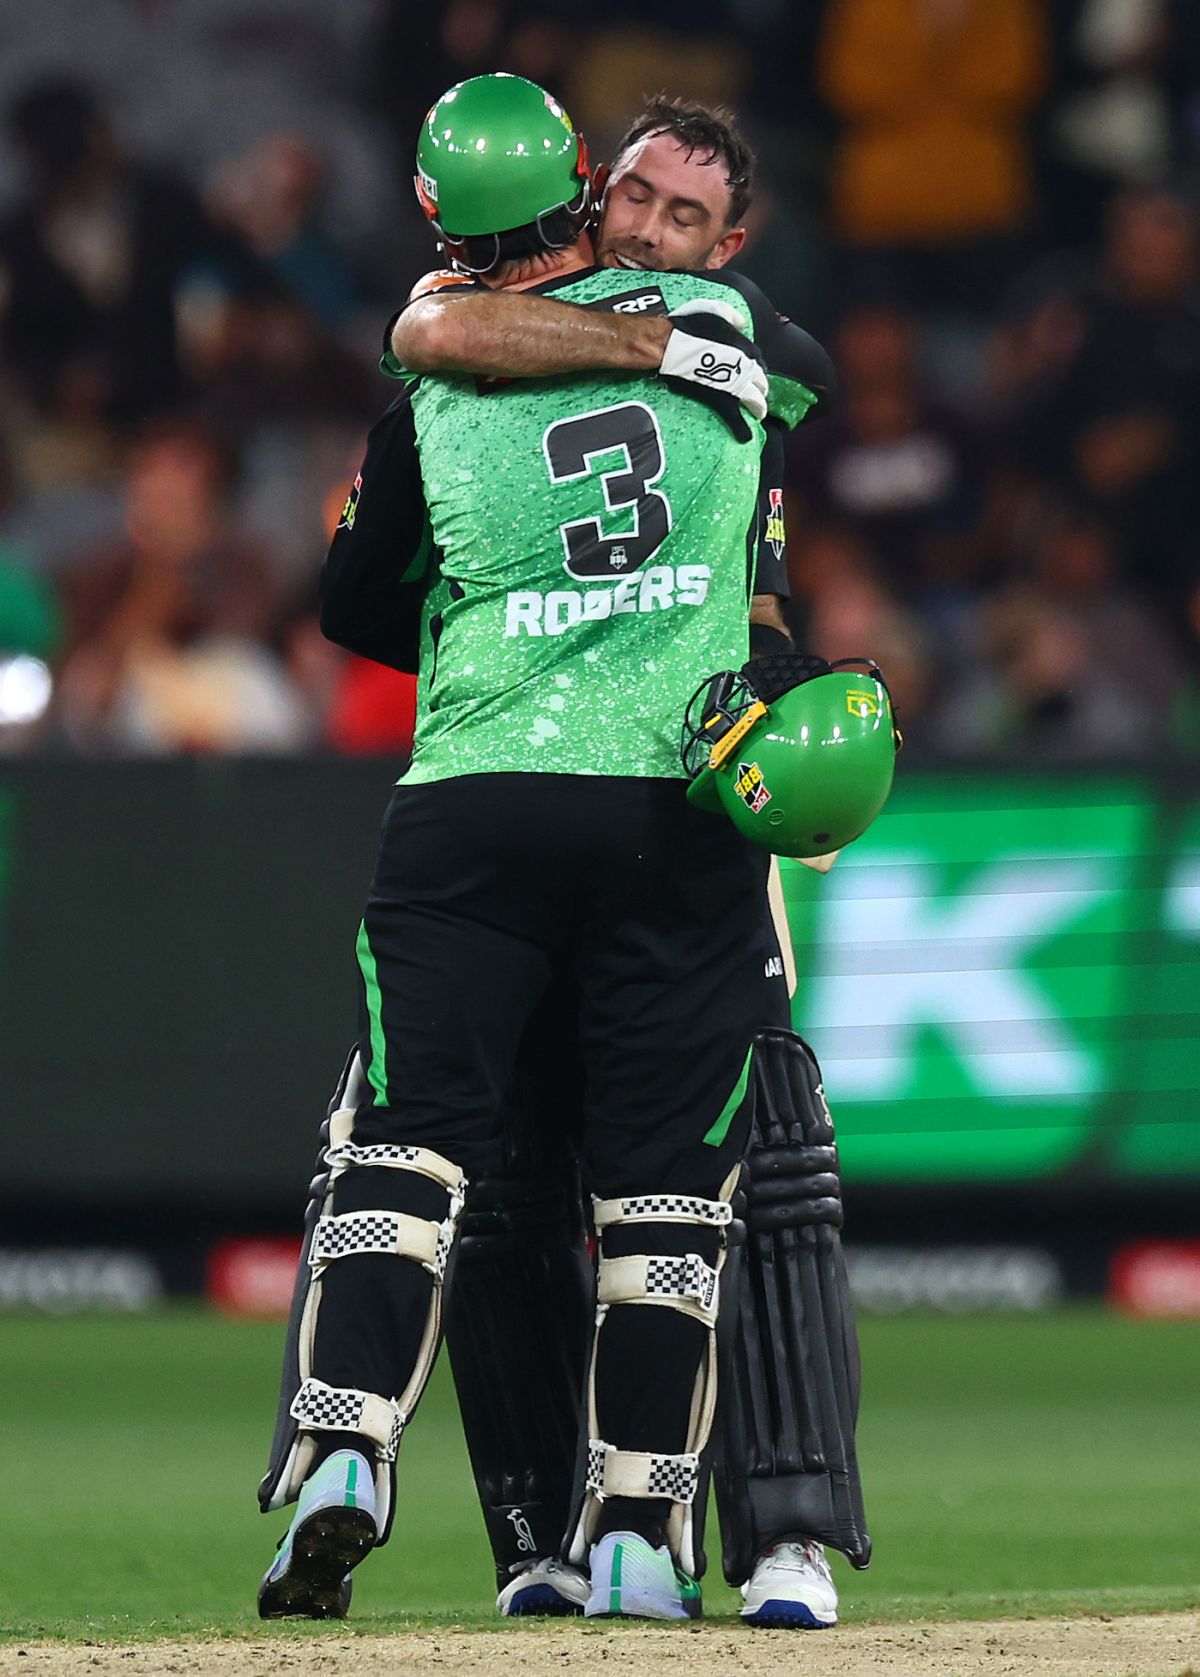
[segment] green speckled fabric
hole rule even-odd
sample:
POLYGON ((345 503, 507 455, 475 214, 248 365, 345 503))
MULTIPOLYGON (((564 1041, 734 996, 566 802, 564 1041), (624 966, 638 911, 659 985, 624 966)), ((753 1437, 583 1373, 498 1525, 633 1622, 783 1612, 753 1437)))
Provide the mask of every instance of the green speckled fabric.
MULTIPOLYGON (((748 533, 755 516, 763 432, 740 444, 715 412, 652 377, 608 373, 504 385, 480 394, 473 378, 424 378, 412 394, 425 494, 443 572, 426 605, 417 730, 408 784, 484 771, 682 777, 678 740, 685 704, 704 676, 740 665, 747 657, 748 533)), ((640 276, 606 269, 554 289, 557 300, 586 303, 644 288, 640 276)), ((731 295, 727 288, 691 275, 653 275, 670 309, 691 298, 731 295)))

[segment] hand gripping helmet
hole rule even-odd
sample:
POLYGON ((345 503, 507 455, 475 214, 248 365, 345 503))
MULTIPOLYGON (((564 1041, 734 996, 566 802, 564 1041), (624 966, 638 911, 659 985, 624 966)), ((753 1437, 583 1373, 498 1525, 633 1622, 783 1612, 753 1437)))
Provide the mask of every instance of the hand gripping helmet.
POLYGON ((575 243, 593 209, 587 147, 562 106, 546 91, 518 75, 499 73, 471 78, 449 89, 428 112, 419 135, 415 184, 418 200, 455 268, 474 274, 487 273, 502 261, 575 243))
POLYGON ((788 652, 749 662, 740 673, 723 672, 708 679, 690 701, 683 730, 682 761, 692 781, 687 796, 698 807, 727 814, 746 837, 775 854, 811 858, 837 851, 862 834, 881 811, 890 791, 900 735, 896 729, 890 697, 878 667, 868 660, 850 659, 833 666, 818 658, 788 652), (852 673, 846 665, 866 666, 852 673))

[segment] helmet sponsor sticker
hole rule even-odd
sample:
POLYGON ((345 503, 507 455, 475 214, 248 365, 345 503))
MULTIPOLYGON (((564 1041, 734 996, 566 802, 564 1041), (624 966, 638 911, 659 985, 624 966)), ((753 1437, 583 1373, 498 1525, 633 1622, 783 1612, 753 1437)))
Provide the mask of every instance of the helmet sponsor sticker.
POLYGON ((571 119, 565 110, 554 97, 547 92, 543 92, 543 98, 548 109, 557 119, 561 121, 568 134, 574 133, 574 127, 571 119))
POLYGON ((436 181, 425 169, 418 165, 417 171, 418 179, 422 188, 435 207, 438 199, 438 186, 436 181))
POLYGON ((863 690, 849 690, 846 695, 847 708, 850 713, 864 719, 880 714, 880 702, 877 693, 863 690))
POLYGON ((738 796, 751 812, 758 815, 771 799, 772 795, 766 785, 760 768, 757 762, 749 763, 739 762, 733 788, 738 796))
MULTIPOLYGON (((729 755, 761 717, 767 714, 767 706, 760 700, 756 700, 729 730, 716 741, 712 748, 709 767, 716 769, 729 755)), ((716 717, 706 720, 705 727, 709 727, 713 721, 719 720, 721 712, 716 717)))

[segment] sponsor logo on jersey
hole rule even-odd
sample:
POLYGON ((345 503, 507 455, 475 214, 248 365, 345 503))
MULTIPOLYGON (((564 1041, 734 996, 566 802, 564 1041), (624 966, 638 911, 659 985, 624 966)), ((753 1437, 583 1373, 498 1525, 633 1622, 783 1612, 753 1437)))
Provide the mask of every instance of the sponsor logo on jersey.
POLYGON ((586 305, 589 309, 640 315, 650 314, 665 315, 668 311, 666 302, 658 286, 650 286, 593 301, 586 305))
POLYGON ((362 487, 362 476, 360 472, 356 477, 343 509, 337 528, 342 529, 352 530, 354 525, 357 507, 362 487))
POLYGON ((675 607, 698 607, 706 600, 712 573, 708 565, 647 566, 610 584, 581 590, 513 591, 507 595, 504 632, 506 639, 523 634, 534 636, 561 634, 581 623, 591 623, 626 614, 646 614, 675 607))
POLYGON ((880 715, 880 706, 878 696, 872 692, 861 690, 849 690, 846 695, 847 708, 850 713, 863 719, 880 715))
POLYGON ((771 799, 771 794, 765 783, 760 766, 756 763, 739 762, 734 783, 734 791, 752 813, 758 814, 771 799))
POLYGON ((777 561, 781 559, 786 541, 783 508, 783 488, 772 488, 769 492, 769 506, 765 534, 765 539, 771 548, 777 561))
POLYGON ((772 956, 766 960, 764 968, 764 975, 766 979, 780 978, 784 976, 784 969, 782 956, 772 956))

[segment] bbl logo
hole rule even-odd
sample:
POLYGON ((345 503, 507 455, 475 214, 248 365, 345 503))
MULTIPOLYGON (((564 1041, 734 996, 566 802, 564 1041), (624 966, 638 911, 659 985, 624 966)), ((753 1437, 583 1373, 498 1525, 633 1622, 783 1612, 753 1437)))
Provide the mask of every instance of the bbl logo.
POLYGON ((757 763, 739 762, 734 783, 734 790, 752 813, 758 814, 771 799, 771 794, 764 781, 760 767, 757 763))
POLYGON ((337 528, 353 529, 357 507, 362 486, 362 476, 360 472, 356 477, 342 512, 337 528))
POLYGON ((772 550, 776 561, 781 559, 785 544, 785 530, 783 510, 783 492, 781 488, 772 488, 769 492, 769 507, 765 533, 765 538, 772 550))

